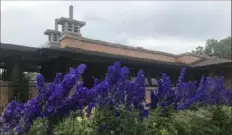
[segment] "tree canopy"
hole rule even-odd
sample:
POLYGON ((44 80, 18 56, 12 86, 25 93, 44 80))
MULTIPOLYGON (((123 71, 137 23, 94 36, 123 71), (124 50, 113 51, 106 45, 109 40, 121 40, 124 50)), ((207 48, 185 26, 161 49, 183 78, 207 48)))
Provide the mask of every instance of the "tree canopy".
POLYGON ((213 55, 218 57, 220 58, 231 59, 231 51, 232 47, 231 42, 231 37, 226 37, 228 38, 225 38, 219 41, 212 38, 213 39, 210 39, 206 40, 206 44, 204 48, 202 49, 204 50, 201 50, 197 49, 201 47, 202 46, 198 46, 196 49, 196 51, 191 51, 197 53, 202 53, 209 56, 213 55))

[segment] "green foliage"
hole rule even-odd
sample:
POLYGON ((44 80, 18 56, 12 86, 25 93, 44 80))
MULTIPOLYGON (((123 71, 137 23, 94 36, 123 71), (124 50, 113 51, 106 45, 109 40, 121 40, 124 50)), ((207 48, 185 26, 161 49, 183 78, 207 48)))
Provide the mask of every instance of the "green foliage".
POLYGON ((93 121, 95 125, 95 129, 94 129, 96 132, 101 124, 105 124, 107 125, 105 129, 102 131, 97 132, 98 135, 113 135, 111 134, 118 135, 142 135, 146 130, 146 128, 142 121, 138 118, 138 112, 133 110, 133 111, 128 110, 123 106, 122 106, 119 108, 120 116, 116 118, 114 112, 115 114, 115 112, 108 109, 104 109, 102 108, 95 110, 91 118, 93 121))
POLYGON ((219 41, 213 40, 214 39, 208 40, 206 41, 208 41, 205 48, 205 53, 208 54, 210 53, 211 48, 214 48, 215 52, 215 55, 221 58, 224 58, 231 59, 231 37, 228 37, 219 41), (211 41, 213 42, 210 42, 211 41))
POLYGON ((214 132, 218 130, 216 126, 215 128, 211 123, 211 119, 210 121, 211 115, 208 111, 204 110, 194 111, 185 110, 187 111, 181 111, 173 115, 172 122, 172 126, 177 130, 177 134, 183 134, 200 135, 204 135, 208 134, 209 135, 213 135, 214 132))
POLYGON ((169 115, 163 115, 159 109, 156 109, 151 111, 149 116, 147 120, 143 121, 144 126, 145 124, 146 129, 143 134, 146 135, 172 135, 176 134, 177 130, 175 130, 171 124, 173 124, 169 121, 171 121, 172 114, 168 113, 167 114, 169 115))
POLYGON ((212 119, 213 123, 218 127, 219 127, 219 132, 224 135, 230 135, 232 132, 232 123, 231 108, 230 108, 223 106, 215 106, 217 107, 213 107, 212 112, 212 116, 213 114, 212 119))
POLYGON ((213 106, 215 107, 210 107, 202 108, 196 111, 192 111, 188 110, 182 111, 179 112, 174 114, 171 122, 173 127, 177 130, 177 134, 180 135, 184 134, 199 135, 229 135, 231 132, 232 125, 231 124, 231 107, 224 107, 226 106, 221 107, 217 107, 213 106))
POLYGON ((205 49, 204 50, 205 54, 210 55, 211 53, 211 48, 214 48, 215 50, 216 45, 217 47, 218 41, 214 39, 208 39, 206 42, 205 49))
MULTIPOLYGON (((139 112, 126 110, 122 105, 119 109, 120 113, 119 117, 115 118, 114 112, 107 109, 102 108, 94 109, 90 117, 88 118, 83 118, 83 116, 73 117, 73 115, 65 119, 56 127, 54 131, 54 135, 188 135, 230 135, 232 132, 232 118, 231 113, 232 107, 220 106, 214 106, 201 108, 197 110, 187 110, 176 112, 171 112, 167 115, 163 115, 159 109, 152 110, 149 112, 149 116, 147 120, 142 121, 137 118, 139 112), (98 129, 101 124, 107 124, 106 128, 102 131, 98 131, 98 129)), ((37 119, 32 127, 28 135, 39 135, 46 134, 46 129, 48 125, 48 121, 45 119, 37 119)))
POLYGON ((26 135, 45 135, 46 134, 46 130, 48 125, 48 123, 47 119, 42 119, 40 118, 35 121, 34 122, 28 134, 26 135))
POLYGON ((77 118, 70 117, 66 119, 62 122, 55 128, 54 133, 56 135, 94 135, 97 133, 94 130, 93 124, 91 120, 82 119, 81 117, 75 117, 77 118))

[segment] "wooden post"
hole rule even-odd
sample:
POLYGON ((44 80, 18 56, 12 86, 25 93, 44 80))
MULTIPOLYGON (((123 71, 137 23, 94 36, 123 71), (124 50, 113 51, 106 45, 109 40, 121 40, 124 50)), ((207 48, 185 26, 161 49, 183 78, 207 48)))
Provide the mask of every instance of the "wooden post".
POLYGON ((146 72, 146 78, 147 76, 149 86, 151 86, 152 85, 151 76, 149 72, 146 72))

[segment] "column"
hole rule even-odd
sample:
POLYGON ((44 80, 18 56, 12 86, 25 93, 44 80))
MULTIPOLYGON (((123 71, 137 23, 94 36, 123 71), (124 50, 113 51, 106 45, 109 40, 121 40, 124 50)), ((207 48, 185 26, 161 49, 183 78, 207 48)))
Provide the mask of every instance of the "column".
POLYGON ((152 85, 151 80, 151 76, 149 72, 146 72, 146 78, 147 76, 149 86, 151 86, 152 85))
POLYGON ((72 32, 76 33, 75 32, 75 24, 72 24, 72 32))
POLYGON ((65 22, 64 25, 64 32, 67 32, 68 30, 68 22, 65 22))
POLYGON ((25 78, 24 77, 22 62, 20 59, 13 59, 15 60, 10 62, 12 62, 10 67, 9 68, 9 86, 11 90, 9 95, 10 95, 9 99, 12 100, 16 100, 24 102, 24 101, 28 100, 29 93, 28 92, 29 89, 28 84, 28 80, 25 78))

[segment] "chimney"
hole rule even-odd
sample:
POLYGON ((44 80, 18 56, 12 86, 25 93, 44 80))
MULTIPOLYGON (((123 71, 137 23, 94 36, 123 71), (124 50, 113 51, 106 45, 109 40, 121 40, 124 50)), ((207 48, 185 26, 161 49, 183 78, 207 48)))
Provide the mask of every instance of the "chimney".
POLYGON ((58 26, 57 19, 55 19, 55 30, 58 31, 58 26))
POLYGON ((73 19, 73 6, 71 4, 69 7, 69 18, 72 19, 73 19))

